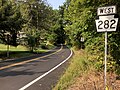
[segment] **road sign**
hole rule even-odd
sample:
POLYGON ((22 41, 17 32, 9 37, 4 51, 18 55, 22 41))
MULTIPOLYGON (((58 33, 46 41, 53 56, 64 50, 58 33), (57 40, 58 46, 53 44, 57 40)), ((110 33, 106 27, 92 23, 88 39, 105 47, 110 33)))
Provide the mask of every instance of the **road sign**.
POLYGON ((116 14, 116 6, 108 6, 106 7, 100 7, 97 9, 97 13, 98 17, 100 15, 105 15, 116 14))
POLYGON ((106 75, 107 71, 107 36, 108 38, 107 32, 112 31, 116 31, 118 20, 118 18, 114 18, 114 17, 116 13, 116 6, 109 6, 105 7, 99 7, 97 11, 97 15, 99 16, 99 19, 95 20, 96 22, 97 33, 98 32, 105 32, 105 58, 104 65, 105 63, 104 74, 104 87, 105 85, 104 90, 106 90, 107 84, 107 77, 106 79, 107 75, 106 77, 107 73, 106 75))
POLYGON ((114 18, 114 15, 111 15, 107 16, 99 16, 99 19, 94 21, 96 21, 96 24, 97 32, 107 32, 105 31, 109 32, 112 31, 116 31, 118 20, 118 18, 114 18))

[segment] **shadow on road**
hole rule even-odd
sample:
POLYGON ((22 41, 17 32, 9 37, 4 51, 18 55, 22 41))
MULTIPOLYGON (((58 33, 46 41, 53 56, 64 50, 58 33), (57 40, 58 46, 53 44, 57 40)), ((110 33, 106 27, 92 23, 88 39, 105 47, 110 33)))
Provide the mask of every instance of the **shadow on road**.
MULTIPOLYGON (((31 56, 27 56, 25 57, 13 59, 8 59, 4 61, 0 62, 0 67, 6 66, 11 64, 20 62, 25 61, 26 61, 40 57, 47 55, 48 55, 55 52, 55 51, 60 49, 60 47, 58 47, 54 49, 44 53, 39 54, 35 54, 31 56)), ((23 54, 24 54, 24 53, 23 52, 23 54)))

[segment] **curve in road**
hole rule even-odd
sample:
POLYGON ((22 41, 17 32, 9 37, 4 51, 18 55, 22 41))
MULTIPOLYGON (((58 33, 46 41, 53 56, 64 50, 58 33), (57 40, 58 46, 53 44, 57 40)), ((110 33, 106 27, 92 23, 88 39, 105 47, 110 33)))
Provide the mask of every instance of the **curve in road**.
MULTIPOLYGON (((59 70, 64 64, 72 55, 72 51, 71 51, 65 46, 63 46, 63 47, 55 52, 45 56, 39 57, 36 59, 31 60, 28 62, 27 60, 26 62, 24 61, 18 65, 18 63, 16 64, 12 64, 15 66, 10 66, 5 68, 2 70, 0 70, 0 90, 51 90, 51 86, 54 81, 55 77, 57 77, 59 76, 59 72, 61 72, 61 69, 60 71, 56 71, 59 70), (39 86, 39 84, 41 85, 43 86, 39 86)), ((55 82, 57 81, 56 79, 55 82)))

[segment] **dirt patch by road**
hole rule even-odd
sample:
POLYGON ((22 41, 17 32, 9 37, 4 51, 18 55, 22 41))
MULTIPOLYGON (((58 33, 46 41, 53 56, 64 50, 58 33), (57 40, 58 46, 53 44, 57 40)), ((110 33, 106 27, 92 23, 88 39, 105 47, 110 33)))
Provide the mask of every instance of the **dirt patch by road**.
MULTIPOLYGON (((104 73, 90 71, 89 73, 83 76, 81 76, 78 78, 76 78, 76 80, 74 84, 70 86, 67 90, 104 90, 104 73)), ((105 90, 120 90, 120 77, 112 73, 107 73, 107 84, 108 88, 105 90)))

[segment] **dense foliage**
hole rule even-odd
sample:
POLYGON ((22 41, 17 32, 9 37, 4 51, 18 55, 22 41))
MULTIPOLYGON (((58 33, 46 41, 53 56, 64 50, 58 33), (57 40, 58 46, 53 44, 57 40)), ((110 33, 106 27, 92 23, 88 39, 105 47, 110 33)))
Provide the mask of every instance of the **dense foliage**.
POLYGON ((51 9, 53 8, 49 6, 46 1, 42 0, 0 0, 0 34, 0 42, 11 45, 16 46, 19 44, 23 44, 29 47, 31 51, 37 47, 46 40, 48 39, 48 34, 50 34, 52 33, 50 29, 53 23, 51 19, 52 19, 53 13, 55 11, 51 9))
POLYGON ((21 9, 22 10, 20 10, 23 15, 24 19, 28 22, 24 25, 24 28, 22 28, 22 32, 23 31, 25 32, 27 37, 26 40, 27 41, 26 44, 29 48, 30 46, 31 51, 40 45, 41 42, 45 40, 50 27, 51 27, 51 20, 50 20, 52 13, 52 9, 45 1, 41 0, 26 0, 26 2, 21 1, 17 2, 19 5, 21 9))
MULTIPOLYGON (((102 69, 104 65, 103 66, 104 60, 104 33, 98 33, 96 30, 95 21, 97 14, 97 8, 102 6, 115 5, 117 6, 117 12, 120 17, 120 0, 85 0, 66 0, 66 2, 64 5, 64 20, 67 22, 65 27, 65 31, 66 31, 68 36, 69 36, 68 44, 72 44, 71 45, 76 47, 79 48, 82 43, 81 41, 81 37, 84 37, 84 43, 86 51, 89 53, 88 58, 90 60, 97 63, 96 66, 97 68, 102 69)), ((120 37, 120 32, 118 31, 116 32, 112 32, 108 33, 108 67, 109 65, 108 70, 117 70, 114 68, 118 68, 118 67, 120 63, 120 54, 119 56, 120 50, 120 40, 119 35, 120 37)), ((118 27, 120 27, 120 24, 118 24, 118 27)))
POLYGON ((5 0, 0 0, 0 38, 4 43, 9 44, 15 46, 17 46, 17 35, 18 31, 22 29, 22 25, 24 24, 24 19, 23 19, 21 14, 19 10, 19 7, 17 7, 16 3, 13 3, 9 1, 5 0))
POLYGON ((64 44, 65 43, 66 35, 64 28, 64 16, 63 18, 64 14, 63 16, 64 12, 64 8, 62 6, 58 9, 60 10, 53 10, 52 19, 51 17, 52 22, 51 29, 50 27, 50 32, 48 36, 50 37, 48 39, 50 42, 51 43, 56 45, 57 44, 64 44))

